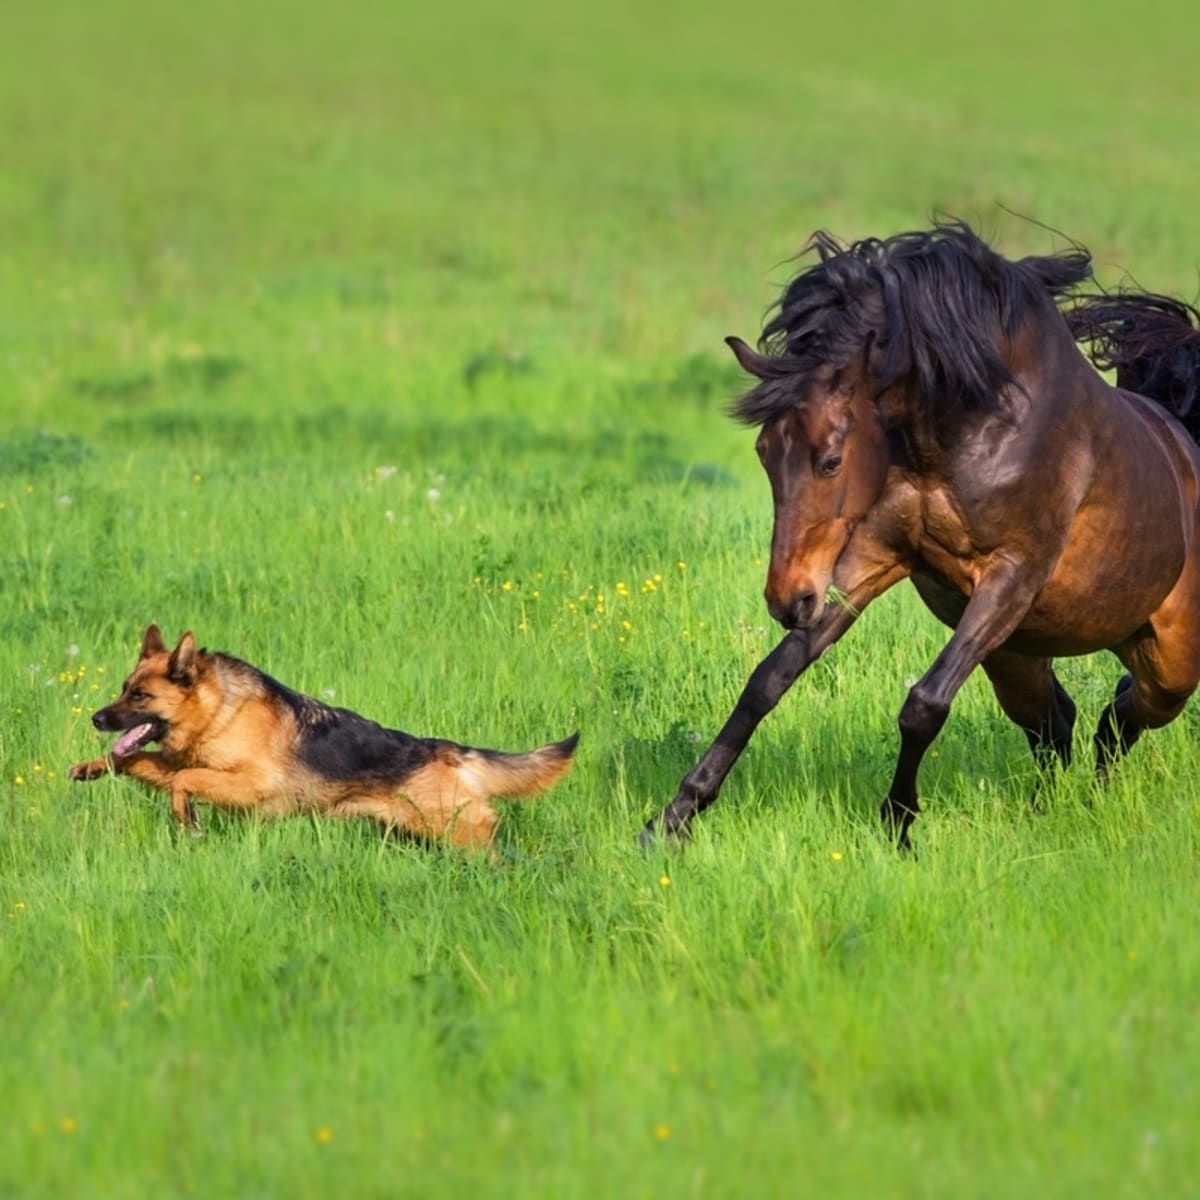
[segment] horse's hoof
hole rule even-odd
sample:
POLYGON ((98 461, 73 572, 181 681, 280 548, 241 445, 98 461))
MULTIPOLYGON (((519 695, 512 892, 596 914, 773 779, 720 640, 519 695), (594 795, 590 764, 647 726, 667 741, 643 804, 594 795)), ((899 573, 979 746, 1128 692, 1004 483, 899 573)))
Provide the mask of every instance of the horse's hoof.
POLYGON ((686 823, 674 828, 666 828, 664 820, 656 819, 647 823, 638 835, 638 843, 641 849, 646 851, 678 848, 688 841, 688 827, 686 823))

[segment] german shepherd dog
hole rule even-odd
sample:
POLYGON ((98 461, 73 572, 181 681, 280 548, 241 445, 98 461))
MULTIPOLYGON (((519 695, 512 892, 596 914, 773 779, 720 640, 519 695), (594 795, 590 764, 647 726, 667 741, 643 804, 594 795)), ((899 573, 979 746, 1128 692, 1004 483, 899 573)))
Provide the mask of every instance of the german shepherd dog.
POLYGON ((491 798, 533 794, 555 783, 570 767, 579 734, 526 754, 508 754, 400 732, 293 691, 251 665, 229 655, 199 649, 189 630, 169 652, 158 627, 151 623, 143 636, 139 660, 117 700, 92 715, 96 730, 120 733, 109 756, 73 765, 69 778, 89 782, 109 772, 125 774, 170 794, 172 816, 199 836, 193 797, 230 809, 252 810, 269 815, 315 812, 337 817, 372 817, 387 828, 430 839, 445 838, 453 846, 490 847, 498 822, 491 798), (153 741, 161 745, 157 753, 142 750, 153 741))

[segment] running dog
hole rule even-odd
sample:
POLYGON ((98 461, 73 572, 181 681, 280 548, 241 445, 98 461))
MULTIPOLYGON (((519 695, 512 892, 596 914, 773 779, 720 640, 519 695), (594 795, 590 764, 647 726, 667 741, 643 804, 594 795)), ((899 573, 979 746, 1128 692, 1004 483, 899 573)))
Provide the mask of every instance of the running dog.
POLYGON ((371 817, 389 829, 465 847, 491 847, 498 820, 491 798, 529 795, 551 786, 570 768, 579 734, 523 755, 472 748, 441 739, 418 738, 293 691, 250 664, 226 654, 199 649, 189 630, 169 652, 156 625, 149 625, 143 637, 139 660, 117 699, 91 717, 96 730, 121 733, 108 756, 72 766, 69 778, 89 782, 112 770, 170 794, 172 816, 199 836, 193 797, 221 807, 277 815, 317 812, 336 817, 371 817), (157 741, 157 753, 142 749, 157 741))

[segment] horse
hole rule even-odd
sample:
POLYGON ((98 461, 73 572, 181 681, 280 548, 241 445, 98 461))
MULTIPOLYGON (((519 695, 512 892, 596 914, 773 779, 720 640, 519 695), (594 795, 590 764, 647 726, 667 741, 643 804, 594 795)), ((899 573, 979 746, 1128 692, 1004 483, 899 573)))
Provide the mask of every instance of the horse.
POLYGON ((1200 309, 1175 298, 1153 293, 1124 291, 1081 298, 1064 313, 1075 340, 1089 345, 1088 356, 1099 369, 1115 372, 1117 387, 1154 399, 1181 421, 1194 440, 1200 441, 1200 309))
POLYGON ((770 483, 775 514, 764 598, 770 614, 785 630, 782 640, 753 671, 730 717, 665 809, 642 830, 642 844, 686 833, 695 815, 709 806, 757 727, 807 667, 832 647, 876 598, 904 579, 952 634, 932 664, 909 691, 899 714, 900 751, 880 816, 902 850, 911 849, 910 828, 920 809, 916 784, 922 759, 946 721, 955 695, 976 667, 983 667, 1002 711, 1023 731, 1039 766, 1070 765, 1075 705, 1053 670, 1054 658, 1111 650, 1126 669, 1095 731, 1096 770, 1102 778, 1144 732, 1177 717, 1200 680, 1200 449, 1178 418, 1188 416, 1200 377, 1200 338, 1188 307, 1151 294, 1086 295, 1081 287, 1092 279, 1091 256, 1078 243, 1050 255, 1007 260, 965 222, 945 219, 927 229, 845 244, 821 231, 807 245, 817 258, 788 283, 754 350, 738 337, 726 339, 741 368, 757 382, 732 408, 736 419, 759 430, 755 447, 770 483), (1128 386, 1112 387, 1080 351, 1076 339, 1095 342, 1097 360, 1128 386))

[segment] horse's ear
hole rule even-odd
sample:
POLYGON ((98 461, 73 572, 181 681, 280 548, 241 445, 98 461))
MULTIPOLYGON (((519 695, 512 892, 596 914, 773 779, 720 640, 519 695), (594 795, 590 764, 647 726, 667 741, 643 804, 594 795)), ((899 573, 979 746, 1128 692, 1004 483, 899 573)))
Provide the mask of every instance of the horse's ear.
POLYGON ((166 648, 159 627, 152 623, 146 629, 144 633, 140 651, 140 660, 144 660, 154 654, 164 652, 166 648))
POLYGON ((767 379, 771 373, 771 360, 753 349, 741 338, 734 336, 728 336, 725 340, 741 367, 749 374, 759 379, 767 379))

